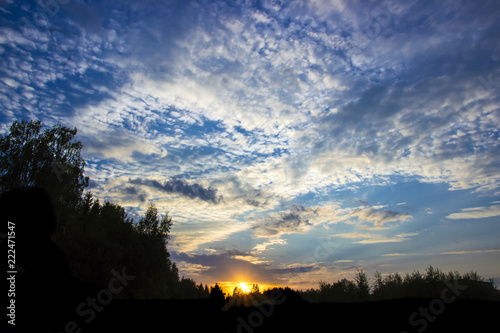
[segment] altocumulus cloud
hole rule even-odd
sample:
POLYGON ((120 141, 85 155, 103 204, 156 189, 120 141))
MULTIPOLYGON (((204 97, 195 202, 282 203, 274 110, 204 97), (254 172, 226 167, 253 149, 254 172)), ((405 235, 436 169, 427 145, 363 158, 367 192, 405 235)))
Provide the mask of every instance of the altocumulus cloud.
POLYGON ((358 209, 350 213, 349 216, 358 217, 358 219, 366 221, 373 222, 374 228, 384 228, 384 224, 389 222, 404 221, 409 220, 412 216, 406 213, 401 213, 396 211, 390 210, 385 210, 377 209, 373 207, 358 209))
POLYGON ((178 179, 174 177, 171 179, 163 183, 163 184, 156 180, 142 179, 139 178, 135 179, 130 179, 129 183, 136 185, 142 185, 154 188, 169 193, 176 193, 188 197, 192 199, 198 199, 216 204, 220 203, 223 199, 223 195, 217 196, 218 189, 206 188, 201 185, 197 183, 190 184, 182 179, 178 179))
POLYGON ((313 225, 309 220, 309 216, 317 214, 317 211, 313 209, 298 205, 293 205, 288 212, 281 212, 256 224, 252 229, 257 237, 271 237, 289 233, 301 233, 309 229, 313 225))

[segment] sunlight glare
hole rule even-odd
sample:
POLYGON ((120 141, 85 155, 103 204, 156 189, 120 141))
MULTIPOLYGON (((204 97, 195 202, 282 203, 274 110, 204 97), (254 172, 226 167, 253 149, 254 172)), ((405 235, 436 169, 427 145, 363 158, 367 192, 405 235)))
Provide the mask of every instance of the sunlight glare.
POLYGON ((240 283, 239 286, 244 293, 249 293, 250 291, 250 289, 246 283, 240 283))

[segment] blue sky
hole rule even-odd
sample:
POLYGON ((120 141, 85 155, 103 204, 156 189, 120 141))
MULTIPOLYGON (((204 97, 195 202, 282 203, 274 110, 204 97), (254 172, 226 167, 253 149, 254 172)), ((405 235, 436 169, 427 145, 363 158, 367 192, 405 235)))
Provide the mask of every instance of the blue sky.
POLYGON ((123 205, 132 217, 142 214, 150 201, 175 217, 169 249, 182 274, 204 283, 248 282, 304 289, 317 286, 318 280, 335 281, 362 269, 371 275, 377 270, 383 273, 421 271, 431 264, 446 270, 477 271, 485 277, 500 279, 500 190, 499 135, 500 45, 498 41, 500 4, 494 1, 174 1, 4 1, 0 5, 0 133, 5 134, 13 120, 39 119, 49 127, 59 123, 78 129, 92 191, 99 198, 123 205))

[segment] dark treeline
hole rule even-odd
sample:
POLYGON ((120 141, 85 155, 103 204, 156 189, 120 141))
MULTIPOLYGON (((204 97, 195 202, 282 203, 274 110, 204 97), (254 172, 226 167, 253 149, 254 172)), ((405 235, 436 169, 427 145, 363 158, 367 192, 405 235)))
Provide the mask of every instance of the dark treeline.
POLYGON ((280 294, 291 303, 304 301, 303 300, 298 292, 288 287, 283 288, 279 287, 269 288, 265 290, 261 291, 258 284, 254 284, 249 292, 245 292, 238 286, 235 287, 232 294, 225 295, 223 310, 226 310, 235 307, 250 307, 263 302, 273 301, 272 294, 280 294))
POLYGON ((417 271, 403 275, 399 273, 391 273, 384 277, 380 272, 376 272, 371 284, 365 272, 359 270, 355 275, 354 280, 349 280, 345 278, 333 283, 319 281, 319 288, 298 292, 303 299, 310 302, 353 302, 376 301, 407 297, 418 298, 439 298, 444 288, 455 282, 461 286, 459 298, 465 299, 500 300, 500 291, 496 289, 492 280, 486 282, 478 273, 473 271, 463 274, 456 271, 446 273, 430 265, 423 274, 417 271))
POLYGON ((500 301, 500 291, 496 289, 493 280, 485 281, 475 270, 464 274, 455 271, 446 273, 430 265, 423 274, 417 271, 403 275, 399 273, 392 273, 383 277, 379 271, 375 273, 373 279, 368 278, 367 274, 361 270, 356 273, 353 280, 344 278, 332 283, 320 281, 318 289, 312 289, 296 291, 289 288, 276 288, 261 292, 258 285, 254 284, 251 291, 247 293, 243 292, 239 286, 235 287, 232 294, 225 297, 225 309, 234 306, 250 306, 269 299, 269 294, 274 290, 280 290, 290 298, 314 303, 329 302, 336 302, 340 303, 347 302, 352 303, 372 301, 382 301, 401 298, 420 298, 427 299, 440 298, 444 289, 450 286, 459 285, 459 294, 458 299, 472 299, 494 301, 500 301))
MULTIPOLYGON (((115 296, 119 298, 209 298, 209 286, 198 285, 191 279, 180 277, 175 263, 171 261, 166 247, 172 224, 172 217, 167 213, 161 217, 155 205, 149 206, 144 216, 137 222, 128 217, 123 207, 109 202, 101 203, 90 191, 85 191, 89 183, 89 178, 84 176, 85 162, 80 154, 83 144, 74 140, 77 130, 61 126, 56 126, 42 131, 42 122, 13 122, 10 128, 10 133, 0 139, 0 193, 33 188, 41 188, 49 195, 57 224, 52 236, 53 242, 64 252, 71 275, 83 282, 99 286, 106 286, 113 277, 111 270, 120 271, 123 267, 129 275, 135 276, 134 281, 115 296)), ((28 210, 32 207, 24 207, 28 210)))
POLYGON ((121 206, 109 203, 100 204, 98 199, 94 200, 91 193, 86 193, 75 212, 75 218, 72 222, 59 229, 55 236, 56 243, 60 246, 67 256, 74 276, 86 282, 90 282, 100 285, 105 285, 112 277, 110 270, 125 267, 130 274, 135 276, 134 282, 124 289, 120 296, 126 298, 206 298, 209 294, 208 286, 198 285, 192 279, 180 278, 176 264, 170 260, 166 246, 172 219, 168 214, 160 218, 158 211, 154 205, 150 205, 144 216, 136 223, 129 219, 121 206))

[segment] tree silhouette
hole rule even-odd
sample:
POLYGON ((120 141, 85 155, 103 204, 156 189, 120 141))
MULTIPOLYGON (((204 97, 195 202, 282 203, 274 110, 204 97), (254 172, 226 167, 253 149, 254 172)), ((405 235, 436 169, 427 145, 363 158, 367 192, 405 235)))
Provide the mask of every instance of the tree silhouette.
POLYGON ((236 286, 233 290, 233 295, 231 296, 236 297, 238 297, 243 294, 243 293, 242 289, 238 286, 236 286))
POLYGON ((225 301, 225 294, 220 287, 217 282, 211 289, 210 292, 209 298, 212 303, 217 307, 222 307, 225 301))
POLYGON ((141 218, 137 226, 137 230, 142 233, 150 235, 154 238, 158 238, 165 242, 168 240, 170 231, 172 224, 172 217, 167 214, 160 219, 158 216, 158 210, 153 203, 150 203, 144 217, 141 218))
POLYGON ((320 281, 320 289, 321 301, 333 301, 340 302, 355 301, 357 294, 357 289, 356 284, 352 281, 348 280, 344 278, 332 284, 329 284, 323 281, 320 281))
POLYGON ((364 301, 368 300, 370 291, 369 280, 366 274, 366 273, 361 270, 357 271, 357 272, 355 276, 355 280, 357 289, 357 301, 364 301))
POLYGON ((189 278, 182 277, 177 288, 177 293, 174 298, 187 299, 193 299, 208 298, 209 294, 208 290, 206 291, 201 283, 197 286, 195 281, 189 278))
POLYGON ((251 289, 251 293, 255 295, 260 293, 260 289, 258 284, 253 284, 251 289))
POLYGON ((74 206, 78 203, 84 189, 88 186, 89 178, 84 176, 84 170, 85 162, 80 154, 82 147, 82 143, 74 140, 77 130, 58 125, 41 132, 42 126, 41 121, 24 121, 12 123, 9 135, 0 138, 0 191, 4 192, 14 189, 24 189, 35 186, 45 189, 49 195, 56 208, 74 206))
POLYGON ((354 281, 343 279, 331 284, 324 281, 319 281, 319 289, 310 289, 301 293, 305 300, 316 302, 356 302, 370 300, 376 301, 407 297, 420 298, 439 298, 447 283, 457 282, 467 287, 460 292, 460 298, 465 299, 469 298, 485 300, 500 300, 500 292, 496 289, 492 280, 486 282, 477 272, 473 271, 463 274, 456 271, 446 273, 430 265, 426 270, 425 274, 415 271, 410 274, 408 273, 403 276, 398 272, 389 274, 384 277, 378 270, 374 275, 371 294, 370 289, 369 280, 363 270, 356 273, 354 281))

